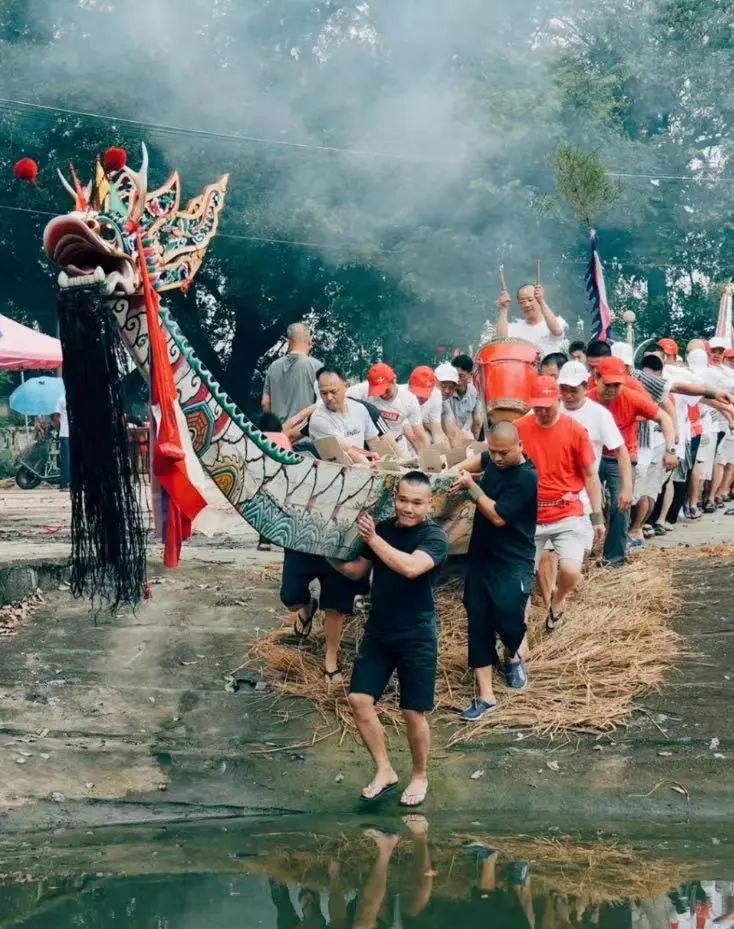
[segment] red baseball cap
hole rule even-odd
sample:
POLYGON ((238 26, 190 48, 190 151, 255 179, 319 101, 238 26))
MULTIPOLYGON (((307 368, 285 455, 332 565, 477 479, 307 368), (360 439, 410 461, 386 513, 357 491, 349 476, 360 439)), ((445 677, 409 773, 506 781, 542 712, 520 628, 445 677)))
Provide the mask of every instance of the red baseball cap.
POLYGON ((551 407, 560 397, 560 388, 556 379, 548 376, 537 376, 534 381, 531 388, 531 396, 529 403, 532 408, 541 407, 551 407))
POLYGON ((409 388, 413 394, 420 398, 427 399, 431 394, 435 387, 436 377, 432 368, 424 365, 416 367, 410 375, 408 382, 409 388))
POLYGON ((596 373, 601 376, 602 381, 606 384, 623 384, 627 377, 627 373, 626 366, 621 358, 611 357, 606 357, 601 359, 596 368, 596 373))
POLYGON ((396 375, 393 369, 387 363, 376 363, 370 367, 367 377, 369 386, 368 395, 381 397, 392 383, 396 380, 396 375))
POLYGON ((679 347, 675 340, 665 337, 667 338, 662 338, 657 342, 657 346, 663 350, 666 355, 677 357, 679 353, 679 347))

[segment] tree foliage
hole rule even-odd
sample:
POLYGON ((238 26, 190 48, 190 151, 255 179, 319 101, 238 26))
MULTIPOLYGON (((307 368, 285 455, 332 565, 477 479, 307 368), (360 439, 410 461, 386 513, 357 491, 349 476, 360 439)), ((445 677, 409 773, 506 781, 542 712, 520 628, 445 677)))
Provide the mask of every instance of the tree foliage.
POLYGON ((734 10, 722 0, 525 0, 447 4, 432 0, 345 2, 191 0, 184 17, 172 2, 57 0, 44 4, 14 0, 0 12, 0 83, 3 97, 52 107, 40 110, 0 101, 0 208, 0 256, 6 312, 54 332, 55 281, 39 247, 46 216, 68 208, 53 171, 73 160, 82 175, 91 172, 96 154, 112 143, 124 145, 134 163, 142 139, 152 151, 151 178, 157 181, 178 167, 187 197, 225 170, 232 177, 221 229, 189 295, 171 296, 172 309, 204 362, 245 407, 258 395, 263 366, 289 322, 308 316, 318 329, 318 353, 360 376, 371 361, 384 356, 404 374, 416 363, 434 359, 437 346, 474 346, 487 319, 493 318, 500 262, 512 288, 532 279, 539 258, 552 305, 572 322, 588 318, 583 279, 589 242, 579 223, 597 225, 614 310, 635 309, 641 336, 669 332, 681 339, 714 328, 717 284, 732 275, 731 150, 734 10), (12 162, 28 153, 41 163, 40 191, 13 181, 12 162), (121 117, 78 116, 55 108, 121 117), (147 129, 140 123, 197 130, 147 129))

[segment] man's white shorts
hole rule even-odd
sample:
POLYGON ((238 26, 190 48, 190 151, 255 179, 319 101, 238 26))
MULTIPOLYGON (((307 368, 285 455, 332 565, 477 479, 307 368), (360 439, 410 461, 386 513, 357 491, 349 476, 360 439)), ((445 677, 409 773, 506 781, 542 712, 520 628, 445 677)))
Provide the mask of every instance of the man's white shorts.
POLYGON ((664 448, 661 446, 653 450, 651 460, 641 467, 639 460, 635 472, 633 502, 637 503, 643 496, 656 500, 661 490, 665 473, 663 463, 664 448))
POLYGON ((704 433, 701 438, 701 442, 698 449, 697 458, 701 480, 706 481, 712 478, 716 452, 716 434, 708 433, 704 433))
POLYGON ((729 433, 722 441, 719 446, 718 456, 717 456, 719 463, 725 466, 734 464, 734 434, 729 433))
MULTIPOLYGON (((589 515, 585 515, 583 518, 584 524, 584 549, 585 553, 589 553, 593 550, 594 542, 594 532, 589 515)), ((553 542, 549 539, 547 539, 544 546, 544 551, 553 551, 555 550, 553 542)))
POLYGON ((572 561, 579 564, 583 563, 588 538, 588 534, 591 524, 588 516, 578 516, 566 518, 552 523, 537 525, 535 538, 536 546, 536 569, 547 542, 550 542, 560 562, 565 561, 572 561))

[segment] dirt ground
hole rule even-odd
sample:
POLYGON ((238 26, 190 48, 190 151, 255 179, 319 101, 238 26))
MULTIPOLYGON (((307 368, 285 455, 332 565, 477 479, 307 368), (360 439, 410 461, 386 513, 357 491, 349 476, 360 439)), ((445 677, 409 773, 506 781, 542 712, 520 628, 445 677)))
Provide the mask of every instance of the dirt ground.
MULTIPOLYGON (((155 551, 151 567, 155 596, 135 613, 126 611, 113 618, 91 615, 87 605, 72 600, 64 584, 55 584, 0 644, 0 831, 73 824, 81 826, 249 814, 305 813, 337 816, 353 812, 369 770, 364 752, 350 737, 340 743, 331 720, 318 718, 308 704, 245 685, 235 694, 225 690, 226 673, 239 664, 250 639, 279 621, 279 553, 257 553, 256 538, 242 520, 223 509, 215 513, 212 537, 195 536, 178 571, 165 572, 155 551)), ((734 578, 730 559, 694 559, 681 563, 677 578, 685 601, 677 623, 696 650, 659 694, 647 698, 629 727, 607 738, 581 734, 551 741, 514 732, 498 733, 479 746, 444 750, 438 727, 429 814, 468 815, 474 810, 568 818, 730 818, 734 805, 734 741, 730 724, 734 646, 734 578)), ((62 565, 68 554, 68 500, 58 490, 21 491, 0 490, 0 565, 62 565)), ((732 542, 734 517, 717 516, 672 533, 665 545, 732 542)), ((408 762, 399 737, 392 738, 398 769, 406 775, 408 762)))

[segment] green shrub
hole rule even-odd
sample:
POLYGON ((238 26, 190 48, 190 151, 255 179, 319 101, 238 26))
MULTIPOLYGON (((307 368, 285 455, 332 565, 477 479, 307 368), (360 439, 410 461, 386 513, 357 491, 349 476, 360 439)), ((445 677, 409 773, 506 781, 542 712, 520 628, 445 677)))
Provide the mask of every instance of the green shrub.
POLYGON ((9 450, 0 450, 0 479, 11 477, 15 475, 15 455, 9 450))

